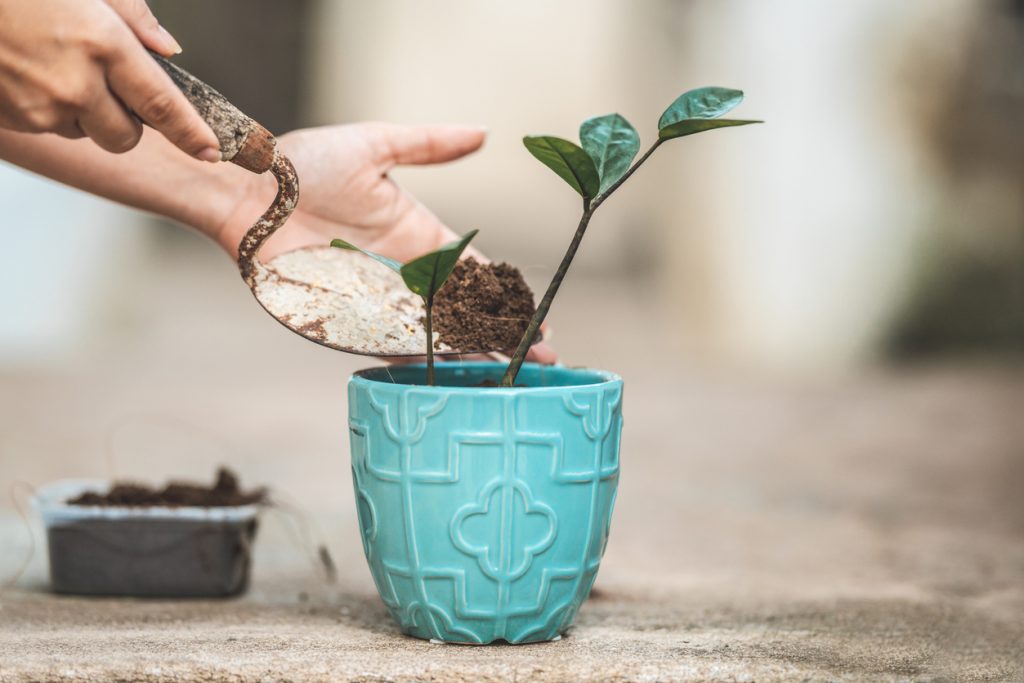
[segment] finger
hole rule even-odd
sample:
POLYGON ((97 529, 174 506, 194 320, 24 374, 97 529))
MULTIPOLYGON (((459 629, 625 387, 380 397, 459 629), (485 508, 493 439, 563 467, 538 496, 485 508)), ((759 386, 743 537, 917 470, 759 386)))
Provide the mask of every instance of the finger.
POLYGON ((82 131, 104 150, 118 154, 127 152, 138 144, 142 134, 142 127, 139 121, 127 111, 115 97, 107 92, 92 104, 79 116, 78 125, 82 131))
POLYGON ((188 154, 201 160, 214 162, 220 160, 219 143, 213 132, 166 74, 138 43, 131 43, 114 52, 108 73, 108 81, 113 92, 145 123, 164 135, 168 140, 188 154))
MULTIPOLYGON (((544 342, 539 342, 530 348, 525 359, 528 361, 546 365, 554 365, 558 359, 557 354, 551 346, 544 342)), ((446 356, 436 356, 435 360, 439 362, 472 361, 495 361, 506 362, 510 360, 502 354, 477 354, 446 356)), ((381 358, 391 365, 398 365, 421 364, 426 362, 425 356, 394 356, 381 358)))
POLYGON ((5 130, 17 133, 24 133, 37 134, 42 132, 53 133, 61 137, 69 139, 80 139, 86 136, 75 122, 63 123, 43 131, 31 126, 27 125, 23 122, 0 117, 0 131, 5 130))
POLYGON ((426 362, 426 356, 383 356, 379 358, 391 365, 402 366, 402 365, 421 364, 426 362))
POLYGON ((460 158, 480 148, 486 138, 486 129, 476 126, 440 125, 408 126, 384 123, 374 123, 367 130, 375 153, 376 161, 385 171, 398 164, 428 164, 445 162, 460 158))
MULTIPOLYGON (((435 353, 435 362, 439 364, 448 362, 477 361, 493 361, 498 359, 488 353, 467 354, 455 353, 446 353, 435 353)), ((423 364, 427 362, 426 356, 420 355, 414 355, 410 356, 382 356, 380 358, 389 364, 397 366, 415 364, 423 364)))
POLYGON ((161 26, 144 0, 104 0, 112 8, 131 29, 139 40, 147 47, 166 57, 182 53, 181 46, 168 31, 161 26))
POLYGON ((531 347, 526 356, 526 360, 548 365, 554 364, 558 359, 557 354, 551 346, 545 342, 539 342, 531 347))
POLYGON ((62 137, 69 139, 80 139, 88 136, 87 135, 80 126, 77 120, 61 124, 61 125, 50 131, 62 137))

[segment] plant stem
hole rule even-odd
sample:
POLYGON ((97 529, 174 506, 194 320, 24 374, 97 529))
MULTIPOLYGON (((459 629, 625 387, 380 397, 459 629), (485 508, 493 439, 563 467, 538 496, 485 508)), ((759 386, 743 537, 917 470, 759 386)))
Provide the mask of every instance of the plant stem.
POLYGON ((523 362, 565 276, 585 233, 593 212, 590 199, 585 199, 583 213, 573 238, 558 268, 532 318, 511 360, 502 381, 503 386, 512 387, 523 362))
POLYGON ((653 153, 664 141, 660 138, 651 145, 651 146, 624 174, 603 193, 594 200, 591 207, 593 212, 638 169, 653 153))
POLYGON ((593 200, 585 198, 583 212, 575 233, 566 252, 511 359, 502 381, 502 386, 509 387, 513 386, 530 347, 546 317, 553 301, 579 247, 593 214, 600 205, 634 173, 660 145, 664 141, 659 138, 623 175, 603 193, 593 200))
POLYGON ((435 378, 434 355, 432 333, 432 321, 433 295, 425 297, 425 307, 426 311, 425 320, 425 328, 427 340, 427 366, 426 370, 427 380, 427 385, 432 387, 435 383, 435 378))

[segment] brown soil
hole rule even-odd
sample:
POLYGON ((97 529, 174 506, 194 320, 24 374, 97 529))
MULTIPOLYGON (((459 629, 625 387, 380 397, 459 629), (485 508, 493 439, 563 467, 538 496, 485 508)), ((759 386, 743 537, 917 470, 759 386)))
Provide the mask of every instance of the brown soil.
POLYGON ((438 293, 434 302, 434 326, 438 334, 437 344, 444 343, 454 349, 466 351, 499 351, 512 352, 518 345, 535 310, 532 292, 517 268, 505 263, 483 265, 471 257, 458 263, 444 286, 438 293))
POLYGON ((218 468, 216 482, 211 486, 177 482, 170 482, 162 489, 154 489, 145 485, 123 482, 115 482, 109 492, 103 495, 93 492, 87 492, 67 502, 74 505, 102 506, 151 507, 155 506, 168 507, 194 506, 199 507, 231 507, 265 502, 268 493, 262 488, 247 492, 242 491, 239 486, 237 475, 225 468, 218 468))
MULTIPOLYGON (((497 381, 489 379, 486 379, 478 383, 470 386, 484 388, 502 388, 504 385, 497 381)), ((520 384, 514 384, 513 387, 516 388, 524 388, 528 385, 520 384)))

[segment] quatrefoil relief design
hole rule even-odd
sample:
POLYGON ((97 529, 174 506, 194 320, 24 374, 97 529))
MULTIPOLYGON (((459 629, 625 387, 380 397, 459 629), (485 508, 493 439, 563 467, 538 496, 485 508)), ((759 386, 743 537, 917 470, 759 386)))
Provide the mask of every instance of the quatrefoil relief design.
POLYGON ((356 497, 357 509, 357 515, 361 529, 361 534, 365 542, 372 544, 377 540, 378 529, 376 512, 375 507, 366 490, 362 487, 357 485, 356 497))
POLYGON ((456 547, 463 552, 476 558, 481 569, 486 575, 496 580, 513 581, 524 575, 529 569, 535 556, 545 551, 554 542, 556 530, 556 517, 554 511, 544 503, 534 501, 528 487, 520 480, 509 481, 498 479, 487 485, 474 503, 467 504, 458 510, 451 523, 451 536, 456 547))

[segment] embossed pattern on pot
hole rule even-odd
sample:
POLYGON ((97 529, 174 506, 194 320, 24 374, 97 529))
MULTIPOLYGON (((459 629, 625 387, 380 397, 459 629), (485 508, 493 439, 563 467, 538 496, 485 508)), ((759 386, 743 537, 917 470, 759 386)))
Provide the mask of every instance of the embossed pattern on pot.
POLYGON ((380 596, 404 632, 419 637, 467 643, 548 641, 568 629, 592 585, 607 541, 619 472, 622 382, 617 376, 596 371, 526 365, 520 376, 521 388, 485 388, 471 385, 500 378, 505 366, 498 363, 448 363, 437 366, 439 386, 421 386, 423 366, 371 370, 355 375, 348 386, 353 479, 365 553, 380 596))

